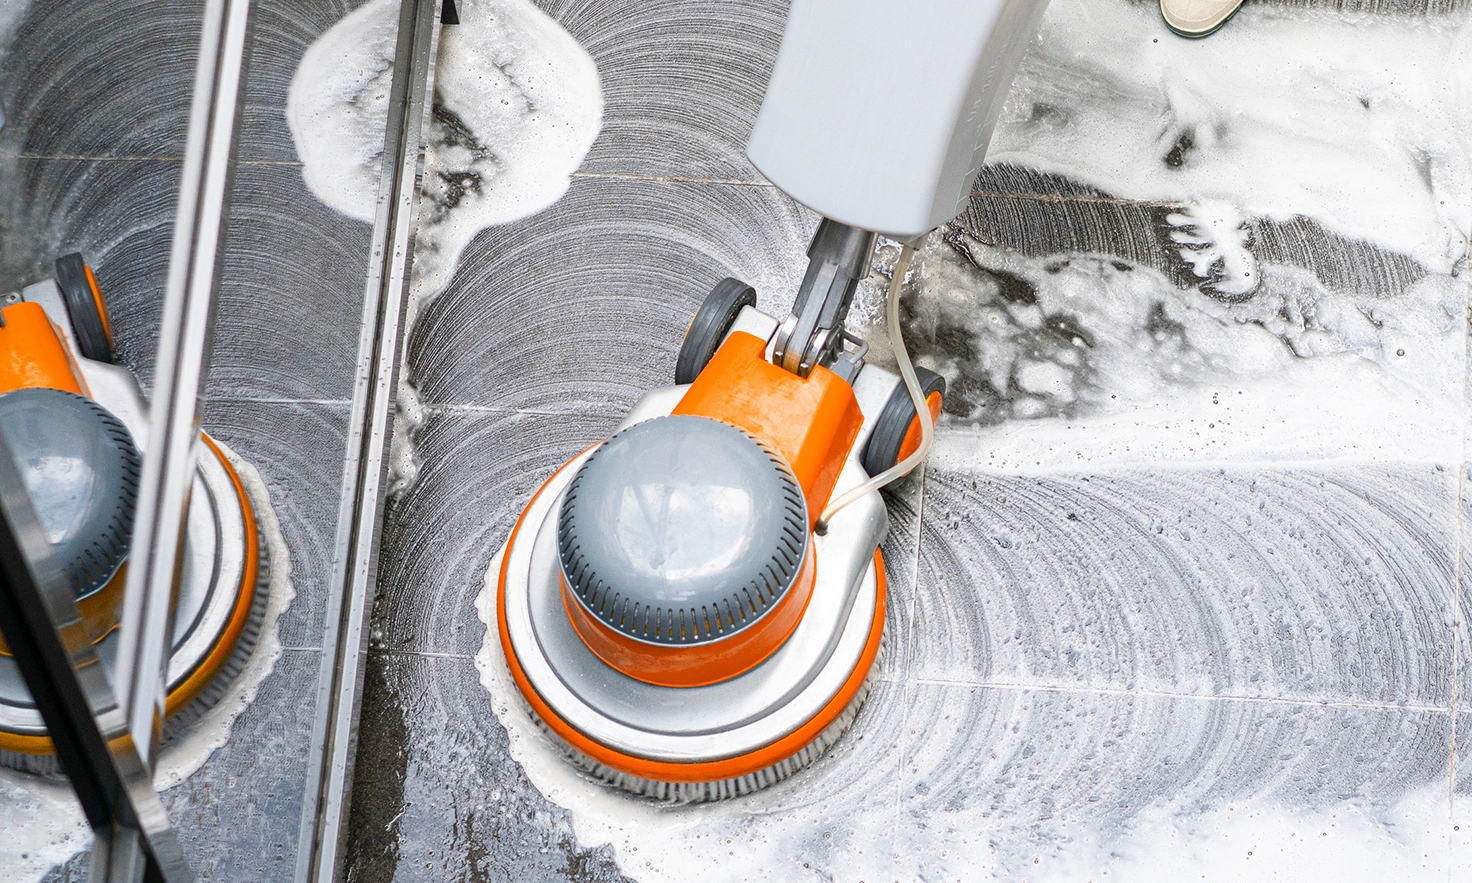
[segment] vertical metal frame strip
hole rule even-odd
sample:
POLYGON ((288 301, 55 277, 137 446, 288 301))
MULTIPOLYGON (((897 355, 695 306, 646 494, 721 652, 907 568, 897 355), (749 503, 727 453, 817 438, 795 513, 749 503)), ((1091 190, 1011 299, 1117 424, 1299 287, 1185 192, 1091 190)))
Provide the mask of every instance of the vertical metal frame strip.
POLYGON ((332 581, 329 586, 323 651, 295 878, 302 883, 329 883, 339 876, 354 764, 367 629, 375 594, 378 544, 402 334, 423 169, 425 138, 429 120, 442 5, 441 0, 402 0, 386 132, 338 516, 332 581))
POLYGON ((180 569, 199 430, 198 399, 206 372, 212 313, 233 164, 234 140, 243 97, 250 0, 210 0, 206 3, 158 346, 157 368, 153 384, 148 444, 143 459, 129 569, 125 586, 116 677, 118 695, 143 762, 152 768, 162 725, 166 695, 164 685, 172 627, 173 592, 180 569))

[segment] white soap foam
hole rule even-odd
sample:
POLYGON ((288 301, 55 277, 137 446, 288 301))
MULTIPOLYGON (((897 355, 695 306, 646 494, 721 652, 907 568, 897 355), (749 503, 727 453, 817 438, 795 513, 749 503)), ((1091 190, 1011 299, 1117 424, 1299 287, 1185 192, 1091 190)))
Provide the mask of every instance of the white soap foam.
MULTIPOLYGON (((251 702, 283 652, 279 634, 279 619, 294 598, 290 555, 266 486, 255 468, 221 443, 220 448, 237 472, 253 504, 271 562, 268 601, 256 650, 224 696, 207 712, 163 748, 155 775, 155 786, 161 793, 183 782, 199 770, 216 750, 229 742, 232 723, 251 702)), ((91 832, 69 786, 63 782, 0 768, 0 830, 8 835, 0 841, 0 867, 7 869, 6 879, 18 881, 37 880, 91 843, 91 832)))
MULTIPOLYGON (((1028 879, 1081 883, 1111 879, 1139 883, 1175 883, 1202 879, 1211 883, 1255 883, 1266 880, 1294 883, 1458 879, 1451 872, 1458 865, 1449 843, 1451 809, 1445 787, 1431 786, 1408 795, 1382 811, 1367 811, 1348 801, 1340 808, 1291 811, 1283 807, 1249 802, 1201 813, 1170 805, 1149 808, 1126 836, 1103 842, 1084 834, 1075 849, 1067 851, 1044 873, 1028 879)), ((953 860, 935 881, 975 879, 976 865, 953 860)))
POLYGON ((1092 0, 1053 0, 1038 40, 1024 62, 991 144, 987 159, 1063 174, 1120 197, 1169 202, 1219 199, 1250 213, 1280 220, 1303 214, 1346 236, 1371 241, 1414 257, 1430 269, 1446 272, 1462 260, 1472 228, 1472 23, 1464 16, 1355 16, 1329 10, 1247 5, 1224 29, 1204 40, 1179 39, 1166 28, 1155 4, 1092 0))
MULTIPOLYGON (((601 128, 602 92, 595 62, 570 34, 529 0, 465 0, 460 11, 461 24, 443 28, 435 77, 436 107, 429 138, 411 292, 405 323, 407 341, 419 311, 447 286, 464 249, 482 229, 523 219, 554 204, 563 194, 601 128)), ((289 92, 287 114, 309 189, 323 202, 352 218, 373 221, 399 5, 397 0, 373 0, 324 33, 305 54, 289 92)), ((390 451, 391 493, 412 485, 419 469, 412 439, 424 418, 407 364, 401 369, 394 437, 390 451)))
POLYGON ((1203 289, 1223 297, 1237 299, 1250 295, 1258 285, 1260 277, 1256 259, 1249 247, 1251 237, 1247 226, 1248 220, 1233 206, 1219 200, 1204 200, 1185 207, 1179 212, 1169 214, 1166 219, 1174 228, 1170 234, 1172 241, 1182 245, 1178 252, 1183 262, 1189 265, 1194 275, 1205 282, 1203 289))
POLYGON ((933 455, 941 466, 1021 471, 1097 469, 1108 465, 1351 459, 1455 463, 1460 457, 1468 286, 1458 279, 1429 274, 1397 296, 1330 292, 1309 272, 1275 266, 1251 298, 1230 300, 1177 286, 1153 269, 1088 255, 1030 258, 961 237, 965 254, 933 235, 917 257, 909 284, 907 340, 916 362, 944 374, 949 380, 947 415, 933 455))

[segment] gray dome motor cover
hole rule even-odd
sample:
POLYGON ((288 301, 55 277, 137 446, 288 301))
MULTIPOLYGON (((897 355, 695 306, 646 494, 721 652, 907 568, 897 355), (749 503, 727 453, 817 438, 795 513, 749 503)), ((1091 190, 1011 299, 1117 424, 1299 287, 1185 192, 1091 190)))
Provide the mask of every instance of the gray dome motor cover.
POLYGON ((723 639, 753 625, 795 584, 808 548, 807 510, 802 488, 782 456, 738 427, 705 417, 683 415, 654 418, 618 432, 595 451, 572 479, 562 501, 556 531, 563 578, 584 610, 623 635, 652 644, 689 645, 723 639))
POLYGON ((88 398, 66 391, 47 388, 23 388, 0 395, 0 424, 58 562, 78 600, 106 585, 127 557, 131 539, 141 457, 126 427, 112 414, 88 398))

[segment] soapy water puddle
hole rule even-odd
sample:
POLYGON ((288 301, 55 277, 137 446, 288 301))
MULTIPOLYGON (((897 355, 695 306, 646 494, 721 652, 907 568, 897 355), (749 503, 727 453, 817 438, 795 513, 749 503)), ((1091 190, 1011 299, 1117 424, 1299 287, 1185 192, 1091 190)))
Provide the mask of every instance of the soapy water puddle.
MULTIPOLYGON (((880 685, 846 739, 809 771, 758 795, 708 806, 661 806, 595 785, 566 764, 520 705, 494 633, 494 561, 476 607, 487 633, 476 663, 516 759, 539 792, 568 811, 580 844, 611 847, 623 873, 637 880, 687 879, 692 861, 709 880, 901 879, 1356 880, 1446 877, 1467 837, 1450 826, 1448 681, 1466 374, 1466 329, 1472 38, 1462 16, 1348 18, 1319 11, 1249 7, 1214 38, 1186 43, 1169 35, 1150 4, 1055 0, 993 140, 991 159, 1150 205, 1163 222, 1139 231, 1164 258, 1140 263, 1127 249, 1039 254, 999 246, 963 222, 929 237, 905 289, 906 339, 915 357, 950 380, 943 431, 927 475, 917 588, 897 592, 891 626, 908 630, 909 668, 880 685), (1291 261, 1262 260, 1254 231, 1310 224, 1408 271, 1393 290, 1340 284, 1291 261), (1033 598, 1035 633, 992 611, 1033 598), (1102 525, 1085 542, 1051 529, 1052 522, 1102 525), (926 644, 923 628, 949 622, 926 644), (1346 645, 1343 631, 1374 632, 1346 645), (1061 610, 1078 604, 1077 629, 1061 610)), ((445 36, 414 293, 416 309, 442 289, 478 230, 531 214, 557 201, 598 130, 602 99, 593 62, 554 22, 524 1, 471 4, 445 36)), ((289 114, 313 192, 344 213, 370 221, 391 28, 390 0, 374 0, 324 36, 303 61, 289 114)), ((893 247, 886 247, 854 319, 872 329, 893 247)), ((401 488, 416 476, 411 430, 396 436, 394 469, 401 488)), ((400 388, 401 428, 419 421, 412 384, 400 388)))

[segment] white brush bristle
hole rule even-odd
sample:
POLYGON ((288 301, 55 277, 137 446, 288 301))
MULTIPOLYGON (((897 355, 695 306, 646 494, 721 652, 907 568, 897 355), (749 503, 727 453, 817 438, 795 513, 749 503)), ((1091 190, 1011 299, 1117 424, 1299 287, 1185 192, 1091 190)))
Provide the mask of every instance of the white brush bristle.
POLYGON ((823 756, 841 737, 857 716, 877 680, 887 641, 881 637, 880 648, 859 690, 840 715, 797 753, 771 766, 742 776, 710 782, 669 782, 638 777, 609 767, 572 746, 555 733, 523 700, 523 707, 538 727, 558 745, 571 762, 601 781, 641 796, 668 803, 696 803, 728 799, 753 793, 784 780, 823 756))

